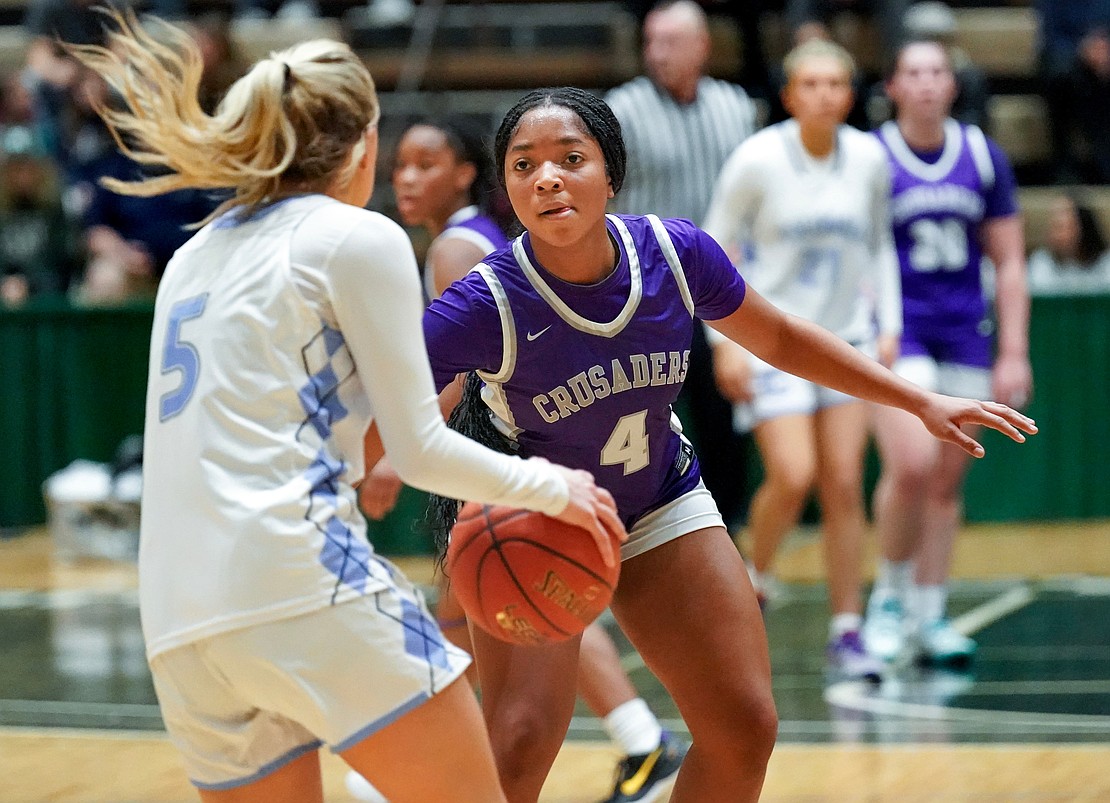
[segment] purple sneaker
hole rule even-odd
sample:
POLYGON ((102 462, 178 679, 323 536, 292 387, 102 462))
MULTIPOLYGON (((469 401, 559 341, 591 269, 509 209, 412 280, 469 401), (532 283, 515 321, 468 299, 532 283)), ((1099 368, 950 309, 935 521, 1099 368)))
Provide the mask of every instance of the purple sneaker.
POLYGON ((858 631, 850 629, 827 645, 827 655, 830 666, 845 678, 865 680, 871 683, 880 683, 882 678, 883 662, 868 652, 865 647, 858 631))

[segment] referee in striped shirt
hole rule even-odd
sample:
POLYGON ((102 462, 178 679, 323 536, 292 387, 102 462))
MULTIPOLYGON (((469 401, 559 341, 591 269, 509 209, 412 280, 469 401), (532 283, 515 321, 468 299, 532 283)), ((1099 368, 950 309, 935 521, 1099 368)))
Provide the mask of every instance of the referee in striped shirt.
MULTIPOLYGON (((605 98, 620 122, 628 152, 626 182, 613 203, 614 212, 690 219, 696 224, 702 224, 718 174, 729 154, 755 130, 755 114, 752 102, 742 87, 704 75, 710 52, 709 28, 705 13, 694 0, 664 0, 645 16, 643 28, 643 58, 645 74, 611 90, 605 98)), ((745 473, 749 436, 740 437, 732 431, 732 407, 716 391, 709 350, 700 327, 695 327, 690 364, 682 398, 686 406, 685 414, 706 482, 730 528, 740 522, 747 500, 745 473)))

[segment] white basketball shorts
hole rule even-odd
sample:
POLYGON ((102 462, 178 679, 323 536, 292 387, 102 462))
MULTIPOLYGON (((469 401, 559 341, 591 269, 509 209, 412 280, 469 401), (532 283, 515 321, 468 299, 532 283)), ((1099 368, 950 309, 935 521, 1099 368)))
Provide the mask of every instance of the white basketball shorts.
POLYGON ((446 641, 418 591, 398 577, 399 586, 308 614, 220 634, 156 655, 151 661, 154 683, 168 735, 183 755, 188 776, 197 788, 213 790, 235 788, 263 777, 323 744, 340 753, 422 704, 458 678, 470 663, 470 657, 446 641))

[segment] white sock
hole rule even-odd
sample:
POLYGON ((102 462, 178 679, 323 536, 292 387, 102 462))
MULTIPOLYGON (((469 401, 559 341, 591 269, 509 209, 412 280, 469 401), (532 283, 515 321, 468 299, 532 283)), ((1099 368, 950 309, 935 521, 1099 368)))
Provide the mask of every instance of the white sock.
POLYGON ((947 587, 943 585, 932 585, 922 586, 916 585, 912 587, 911 602, 911 610, 914 621, 918 623, 928 623, 938 621, 944 617, 947 598, 947 587))
POLYGON ((661 741, 662 729, 658 721, 643 699, 636 698, 616 707, 604 719, 604 726, 612 741, 616 743, 626 755, 644 755, 656 749, 661 741))
POLYGON ((873 592, 879 594, 883 597, 893 597, 905 601, 912 583, 913 565, 912 560, 900 561, 893 561, 880 557, 875 585, 873 592))
POLYGON ((837 613, 830 619, 829 630, 830 639, 834 640, 848 632, 860 630, 862 623, 862 618, 860 614, 856 613, 837 613))

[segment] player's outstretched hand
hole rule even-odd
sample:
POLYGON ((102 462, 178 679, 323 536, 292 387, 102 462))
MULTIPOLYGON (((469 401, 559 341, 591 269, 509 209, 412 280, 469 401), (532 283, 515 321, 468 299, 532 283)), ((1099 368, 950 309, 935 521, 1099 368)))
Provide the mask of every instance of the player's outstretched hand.
POLYGON ((1019 443, 1024 442, 1027 434, 1035 434, 1038 430, 1033 420, 1004 404, 952 397, 931 393, 929 400, 920 417, 930 432, 937 438, 955 444, 974 457, 982 457, 986 452, 979 443, 961 430, 961 426, 967 424, 978 424, 997 430, 1019 443))
MULTIPOLYGON (((617 511, 614 499, 607 490, 597 485, 594 477, 589 471, 573 470, 555 464, 556 469, 564 476, 569 488, 569 501, 565 509, 555 518, 586 530, 592 535, 607 567, 615 566, 619 559, 618 545, 627 541, 628 535, 617 511)), ((541 460, 544 458, 529 458, 533 460, 541 460)))
POLYGON ((389 463, 388 459, 383 457, 368 473, 358 488, 359 505, 366 516, 373 520, 381 520, 394 509, 403 484, 400 477, 389 463))

